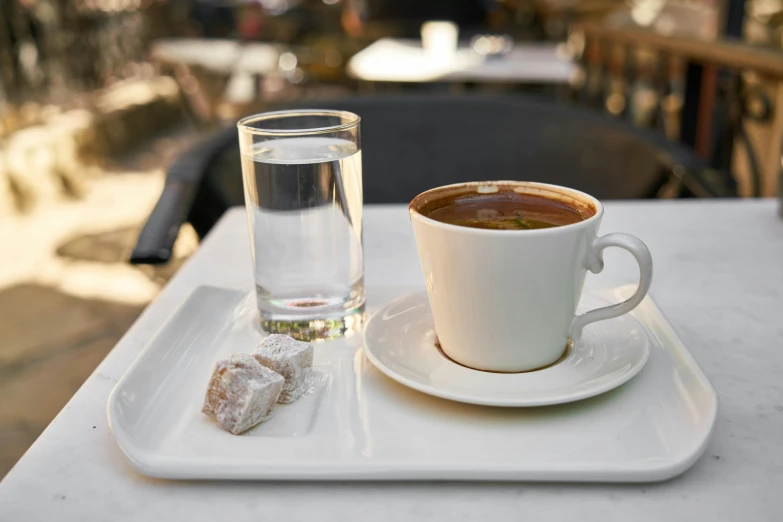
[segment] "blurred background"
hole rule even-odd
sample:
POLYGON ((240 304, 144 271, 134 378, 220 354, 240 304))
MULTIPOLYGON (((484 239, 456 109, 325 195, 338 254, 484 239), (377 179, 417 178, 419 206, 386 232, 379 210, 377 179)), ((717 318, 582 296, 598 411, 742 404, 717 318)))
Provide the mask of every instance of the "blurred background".
POLYGON ((765 197, 778 195, 783 137, 783 0, 5 0, 0 3, 0 381, 0 478, 10 469, 186 259, 226 208, 243 200, 234 122, 241 116, 278 107, 305 105, 354 108, 364 117, 366 201, 404 201, 418 185, 433 186, 443 181, 411 168, 417 177, 394 194, 372 184, 409 139, 420 140, 419 131, 442 137, 447 161, 455 121, 491 129, 475 149, 504 159, 504 146, 527 151, 533 175, 521 173, 516 177, 539 179, 557 157, 562 181, 604 198, 765 197), (551 136, 539 131, 548 122, 559 125, 551 136), (412 115, 400 123, 391 113, 412 115), (581 132, 563 136, 563 128, 581 132))

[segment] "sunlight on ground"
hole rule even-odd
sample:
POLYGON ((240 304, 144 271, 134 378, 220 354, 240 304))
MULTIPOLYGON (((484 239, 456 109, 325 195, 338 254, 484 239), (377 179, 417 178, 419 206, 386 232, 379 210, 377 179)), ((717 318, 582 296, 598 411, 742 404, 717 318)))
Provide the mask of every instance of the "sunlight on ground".
POLYGON ((42 274, 38 281, 69 295, 82 298, 106 300, 131 304, 145 305, 153 299, 160 289, 159 285, 148 278, 137 269, 122 263, 105 264, 90 262, 80 262, 64 263, 53 260, 42 274))
POLYGON ((0 218, 0 387, 0 479, 32 443, 132 324, 145 307, 197 246, 196 234, 190 226, 184 226, 175 247, 173 263, 162 267, 136 267, 126 263, 138 234, 160 195, 165 176, 162 166, 167 165, 198 137, 190 130, 181 129, 151 140, 136 154, 111 167, 97 169, 94 176, 82 171, 77 172, 84 183, 79 199, 69 199, 62 194, 36 193, 35 205, 25 214, 4 213, 0 218))
MULTIPOLYGON (((164 175, 162 169, 129 173, 111 173, 92 181, 85 197, 81 200, 52 202, 28 215, 12 216, 3 219, 0 225, 0 244, 4 245, 4 255, 0 257, 0 289, 24 282, 33 282, 52 287, 70 295, 137 304, 146 304, 159 292, 160 286, 137 268, 126 264, 130 246, 117 255, 116 261, 111 263, 69 259, 57 256, 58 247, 76 237, 86 234, 95 234, 128 227, 140 228, 156 202, 163 185, 164 175)), ((184 227, 176 246, 175 255, 182 257, 189 255, 197 246, 195 232, 189 227, 184 227)))

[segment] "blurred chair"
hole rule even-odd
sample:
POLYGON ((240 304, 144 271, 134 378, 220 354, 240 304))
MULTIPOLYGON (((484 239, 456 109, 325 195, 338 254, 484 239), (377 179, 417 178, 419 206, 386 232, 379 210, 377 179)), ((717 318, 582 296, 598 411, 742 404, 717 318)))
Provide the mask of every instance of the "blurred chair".
MULTIPOLYGON (((648 132, 586 110, 558 105, 542 100, 514 97, 402 97, 362 98, 310 103, 318 108, 351 110, 362 117, 364 203, 407 203, 417 194, 435 186, 466 181, 499 180, 530 180, 570 186, 604 199, 652 198, 658 196, 731 196, 697 157, 656 133, 648 132)), ((165 190, 142 232, 131 260, 135 263, 166 263, 181 223, 188 220, 202 238, 230 206, 243 204, 241 169, 236 128, 227 128, 181 157, 169 170, 165 190)))

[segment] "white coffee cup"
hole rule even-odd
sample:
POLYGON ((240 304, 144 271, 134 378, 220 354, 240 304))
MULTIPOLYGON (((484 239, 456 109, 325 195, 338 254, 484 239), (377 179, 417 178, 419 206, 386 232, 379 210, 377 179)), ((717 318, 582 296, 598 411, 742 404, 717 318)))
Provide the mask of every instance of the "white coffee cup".
POLYGON ((521 372, 545 367, 555 362, 564 354, 569 340, 578 341, 586 324, 625 314, 638 306, 648 292, 652 276, 652 258, 644 243, 631 235, 619 233, 596 236, 605 209, 597 199, 579 191, 563 187, 533 182, 497 181, 458 184, 435 188, 419 195, 410 203, 410 213, 436 331, 442 350, 456 362, 475 369, 503 372, 521 372), (582 210, 590 217, 573 224, 533 230, 499 230, 472 228, 439 222, 422 215, 423 207, 434 200, 458 194, 475 192, 490 193, 500 188, 551 199, 582 210), (575 315, 587 270, 596 273, 603 271, 602 251, 611 246, 623 248, 634 256, 640 266, 640 283, 634 295, 624 302, 575 315))

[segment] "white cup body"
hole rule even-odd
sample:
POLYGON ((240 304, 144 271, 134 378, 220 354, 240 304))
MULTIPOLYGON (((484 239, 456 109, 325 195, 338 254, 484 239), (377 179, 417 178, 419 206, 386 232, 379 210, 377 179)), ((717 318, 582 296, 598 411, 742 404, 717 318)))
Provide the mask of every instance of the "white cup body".
POLYGON ((592 206, 595 215, 575 224, 536 230, 487 230, 450 225, 430 219, 418 212, 417 204, 430 198, 437 198, 442 191, 464 189, 484 191, 494 183, 471 183, 444 187, 423 193, 412 202, 410 213, 436 331, 441 347, 445 354, 457 362, 475 369, 503 372, 520 372, 540 368, 556 362, 565 351, 586 275, 589 251, 596 239, 604 208, 595 198, 575 190, 538 183, 503 181, 494 184, 515 186, 515 190, 592 206))

